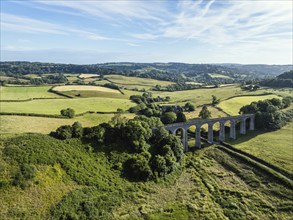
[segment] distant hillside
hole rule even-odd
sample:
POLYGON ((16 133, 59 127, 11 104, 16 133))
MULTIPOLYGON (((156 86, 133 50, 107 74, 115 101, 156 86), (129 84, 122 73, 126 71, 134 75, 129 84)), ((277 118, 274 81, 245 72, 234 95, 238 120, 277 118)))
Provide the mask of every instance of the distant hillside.
POLYGON ((285 72, 282 74, 276 77, 279 79, 288 79, 293 80, 293 70, 290 71, 286 72, 285 72))
POLYGON ((261 84, 261 85, 271 87, 293 87, 293 70, 289 71, 284 73, 280 75, 275 78, 262 81, 261 84))
POLYGON ((244 74, 255 74, 259 76, 265 77, 266 76, 276 76, 284 72, 289 71, 293 69, 293 66, 291 65, 270 65, 258 64, 250 65, 232 64, 221 64, 224 66, 238 71, 244 74))
POLYGON ((28 74, 36 74, 38 75, 54 73, 70 73, 75 74, 88 73, 92 73, 101 75, 116 74, 128 76, 132 76, 177 82, 192 82, 209 83, 213 84, 218 83, 235 83, 247 80, 263 78, 277 75, 281 73, 292 69, 292 65, 251 65, 229 64, 202 64, 170 63, 136 63, 128 62, 108 63, 88 65, 63 64, 32 62, 20 62, 1 62, 1 68, 0 75, 2 75, 23 77, 28 74))

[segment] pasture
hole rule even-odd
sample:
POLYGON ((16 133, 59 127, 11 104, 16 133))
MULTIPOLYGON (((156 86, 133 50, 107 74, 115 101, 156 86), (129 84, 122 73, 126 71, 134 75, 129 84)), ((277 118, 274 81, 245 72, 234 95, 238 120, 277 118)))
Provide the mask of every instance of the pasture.
MULTIPOLYGON (((90 127, 98 125, 98 124, 110 121, 114 114, 87 114, 82 116, 81 116, 70 119, 52 118, 41 117, 23 116, 19 116, 1 115, 0 118, 1 123, 0 124, 0 134, 10 134, 25 133, 30 132, 47 134, 54 130, 63 125, 71 125, 77 121, 81 123, 84 127, 90 127)), ((123 114, 122 116, 129 118, 133 118, 135 114, 123 114)))
POLYGON ((71 99, 55 99, 39 100, 35 100, 24 102, 1 102, 1 112, 24 113, 32 113, 54 115, 60 115, 60 110, 68 108, 71 108, 75 110, 76 114, 82 113, 88 111, 111 112, 115 111, 119 108, 126 110, 135 105, 136 104, 130 101, 131 100, 112 98, 97 97, 95 98, 71 99))
POLYGON ((261 96, 249 96, 237 97, 223 101, 222 102, 218 104, 218 107, 222 108, 224 111, 231 115, 237 115, 240 113, 238 113, 240 109, 242 106, 250 104, 251 102, 263 100, 268 99, 276 98, 280 98, 279 96, 275 95, 263 95, 261 96))
POLYGON ((58 95, 47 91, 52 87, 50 86, 12 86, 7 87, 5 86, 0 86, 0 100, 23 100, 35 98, 60 98, 62 97, 58 95))
POLYGON ((117 90, 112 89, 105 87, 97 86, 79 85, 67 85, 65 86, 58 86, 53 88, 54 91, 62 92, 67 91, 93 91, 106 92, 117 93, 121 93, 117 90))
POLYGON ((253 155, 271 163, 279 167, 287 170, 293 172, 293 127, 293 122, 291 122, 279 130, 270 132, 266 132, 256 131, 250 132, 246 135, 238 136, 236 140, 226 140, 231 144, 236 147, 253 155))
POLYGON ((140 89, 143 88, 148 89, 154 86, 158 85, 165 86, 169 85, 174 84, 173 82, 157 80, 153 79, 145 78, 134 77, 130 77, 119 75, 107 75, 104 77, 108 79, 112 82, 120 86, 124 86, 127 88, 131 89, 136 88, 140 89))
POLYGON ((228 98, 232 96, 240 95, 255 94, 262 94, 265 92, 261 90, 252 92, 243 91, 240 87, 235 85, 235 86, 224 87, 216 88, 210 88, 200 89, 188 90, 171 92, 153 91, 152 90, 153 96, 158 96, 158 95, 162 97, 170 96, 171 100, 170 99, 170 103, 178 104, 180 105, 184 104, 188 101, 191 102, 196 105, 210 104, 212 100, 212 95, 216 95, 218 97, 216 98, 224 99, 228 98))

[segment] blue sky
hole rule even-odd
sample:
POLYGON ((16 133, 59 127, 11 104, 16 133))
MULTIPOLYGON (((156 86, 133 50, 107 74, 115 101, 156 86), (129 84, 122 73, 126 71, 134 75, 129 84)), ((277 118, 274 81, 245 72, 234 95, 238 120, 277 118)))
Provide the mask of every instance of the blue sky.
POLYGON ((18 0, 1 0, 1 61, 14 60, 84 64, 110 62, 175 62, 198 63, 233 63, 292 64, 293 38, 293 29, 292 19, 293 1, 280 0, 272 1, 258 0, 254 1, 226 0, 197 1, 191 0, 158 0, 154 1, 150 0, 141 1, 137 0, 118 0, 114 1, 106 0, 89 1, 75 0, 34 0, 30 1, 18 0))

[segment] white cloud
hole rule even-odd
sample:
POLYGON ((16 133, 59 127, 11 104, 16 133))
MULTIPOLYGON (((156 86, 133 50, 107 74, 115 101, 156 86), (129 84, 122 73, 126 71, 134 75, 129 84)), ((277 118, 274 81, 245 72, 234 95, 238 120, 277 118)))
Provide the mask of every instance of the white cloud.
POLYGON ((102 36, 96 33, 76 28, 66 27, 64 25, 52 23, 51 22, 41 21, 27 17, 14 15, 6 13, 1 13, 1 29, 4 30, 19 32, 34 33, 52 34, 63 35, 71 35, 73 34, 77 36, 92 40, 109 40, 110 38, 102 36))
POLYGON ((127 45, 134 47, 140 47, 141 45, 133 43, 127 43, 127 45))

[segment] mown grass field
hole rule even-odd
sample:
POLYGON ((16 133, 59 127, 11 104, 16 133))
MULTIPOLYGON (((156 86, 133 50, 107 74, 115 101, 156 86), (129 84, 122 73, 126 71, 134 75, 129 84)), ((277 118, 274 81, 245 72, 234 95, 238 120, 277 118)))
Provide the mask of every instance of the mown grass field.
POLYGON ((10 86, 8 87, 0 86, 0 99, 3 100, 24 100, 34 98, 61 98, 60 96, 53 93, 48 92, 48 90, 52 87, 50 86, 16 86, 14 87, 10 86))
POLYGON ((279 167, 293 172, 293 121, 284 127, 279 130, 265 133, 257 131, 250 132, 246 135, 240 136, 235 140, 226 140, 234 146, 249 153, 254 155, 279 167))
POLYGON ((237 97, 223 101, 218 104, 218 107, 222 108, 225 111, 229 114, 232 115, 238 115, 239 113, 239 111, 242 106, 250 104, 251 102, 263 100, 268 99, 276 98, 280 98, 279 96, 275 95, 265 95, 261 96, 249 96, 237 97))
POLYGON ((68 91, 93 91, 104 92, 117 93, 121 93, 118 90, 112 89, 106 87, 96 86, 78 85, 67 85, 65 86, 57 86, 52 89, 55 91, 61 92, 68 91))
POLYGON ((215 73, 211 73, 207 75, 211 76, 209 77, 215 78, 219 78, 230 79, 230 77, 225 75, 215 73))
MULTIPOLYGON (((90 127, 95 126, 102 123, 110 121, 114 114, 88 114, 70 119, 49 118, 43 117, 21 116, 0 115, 0 134, 14 134, 31 132, 35 133, 39 133, 48 134, 52 131, 63 125, 71 125, 78 120, 82 125, 86 127, 90 127)), ((135 116, 130 113, 128 114, 123 114, 124 117, 131 118, 135 116)))
POLYGON ((95 77, 95 78, 100 76, 97 74, 81 74, 77 77, 81 78, 85 78, 84 79, 86 78, 90 78, 95 77))
POLYGON ((69 99, 55 99, 39 100, 35 100, 24 102, 1 102, 1 112, 24 113, 29 113, 48 114, 59 115, 62 109, 70 108, 74 109, 76 114, 82 113, 88 111, 111 112, 115 111, 119 108, 126 110, 135 105, 136 104, 126 99, 105 98, 101 97, 95 97, 97 98, 69 99))

